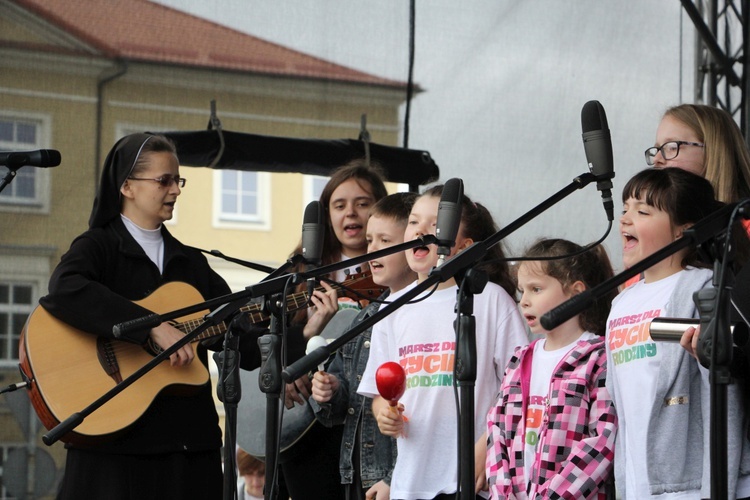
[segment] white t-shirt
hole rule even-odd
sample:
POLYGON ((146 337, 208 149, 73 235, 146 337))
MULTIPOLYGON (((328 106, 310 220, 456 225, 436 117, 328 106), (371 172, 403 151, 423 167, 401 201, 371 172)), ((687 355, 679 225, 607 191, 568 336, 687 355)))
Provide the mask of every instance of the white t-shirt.
POLYGON ((615 382, 614 400, 618 413, 618 439, 624 440, 627 454, 616 459, 625 461, 625 468, 627 500, 638 500, 646 498, 677 500, 701 499, 700 490, 671 493, 654 496, 650 494, 648 478, 647 459, 648 440, 647 433, 654 400, 662 354, 659 348, 662 342, 654 342, 649 336, 649 326, 652 319, 664 314, 666 304, 674 290, 681 273, 677 273, 649 284, 641 280, 614 300, 607 322, 606 341, 614 363, 608 365, 608 372, 613 373, 615 382))
MULTIPOLYGON (((406 436, 397 439, 398 455, 391 483, 391 498, 408 500, 431 498, 441 493, 452 493, 458 489, 456 407, 453 386, 453 371, 455 356, 455 332, 453 327, 457 287, 451 287, 436 292, 421 302, 405 305, 375 325, 373 329, 369 360, 358 389, 358 393, 371 397, 378 394, 375 378, 376 369, 384 362, 397 361, 404 367, 407 377, 407 388, 401 400, 405 407, 404 415, 409 419, 405 427, 406 436)), ((513 299, 495 283, 488 283, 483 293, 474 297, 474 314, 476 321, 477 373, 475 389, 475 441, 486 431, 486 412, 494 402, 505 367, 516 346, 528 344, 523 322, 513 299)), ((412 284, 389 298, 391 302, 416 285, 412 284)))
POLYGON ((546 339, 541 340, 535 344, 533 353, 525 425, 524 469, 527 483, 531 482, 529 475, 533 469, 538 441, 538 437, 542 426, 552 375, 559 364, 579 341, 595 339, 598 335, 588 332, 583 332, 580 337, 573 342, 561 348, 549 351, 544 349, 546 339))

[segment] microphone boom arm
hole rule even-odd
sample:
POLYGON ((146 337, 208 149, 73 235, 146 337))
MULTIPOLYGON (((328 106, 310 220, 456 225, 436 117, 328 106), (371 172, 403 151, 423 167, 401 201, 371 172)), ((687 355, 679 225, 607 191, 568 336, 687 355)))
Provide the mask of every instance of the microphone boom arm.
POLYGON ((581 189, 592 182, 602 180, 602 176, 597 176, 588 172, 582 174, 575 178, 569 184, 523 215, 497 232, 485 241, 487 248, 488 248, 499 242, 531 220, 577 190, 581 189))
MULTIPOLYGON (((328 345, 317 348, 290 365, 282 371, 282 376, 287 383, 292 382, 304 374, 314 369, 333 352, 422 292, 439 282, 444 282, 479 262, 488 249, 535 217, 575 191, 584 187, 590 183, 600 179, 591 173, 584 173, 576 178, 569 184, 546 200, 485 240, 476 242, 441 265, 434 268, 426 280, 391 303, 344 333, 328 345)), ((360 261, 372 260, 382 255, 386 255, 414 247, 415 240, 363 256, 360 261)), ((317 275, 322 271, 330 272, 340 264, 317 268, 313 274, 317 275)), ((425 239, 431 239, 430 243, 437 243, 437 239, 431 235, 425 235, 425 239)), ((349 267, 355 259, 344 261, 349 267)))
POLYGON ((564 322, 580 313, 590 306, 596 298, 620 285, 632 277, 648 269, 660 261, 689 246, 702 244, 727 228, 727 222, 736 204, 728 204, 700 221, 690 228, 684 231, 682 237, 659 250, 617 275, 575 296, 544 314, 539 321, 546 330, 551 330, 564 322))

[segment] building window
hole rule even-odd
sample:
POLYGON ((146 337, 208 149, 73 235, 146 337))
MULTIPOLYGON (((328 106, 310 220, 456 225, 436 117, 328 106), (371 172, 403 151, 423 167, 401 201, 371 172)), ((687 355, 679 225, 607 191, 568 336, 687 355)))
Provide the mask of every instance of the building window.
POLYGON ((222 170, 221 173, 222 184, 221 201, 221 209, 222 217, 231 220, 257 220, 259 213, 259 209, 258 176, 257 172, 233 171, 222 170))
POLYGON ((325 186, 331 178, 322 176, 305 175, 303 179, 305 206, 311 202, 319 200, 325 186))
POLYGON ((0 281, 0 361, 14 361, 18 359, 18 355, 20 334, 29 315, 33 311, 36 295, 33 283, 17 283, 0 281))
POLYGON ((225 170, 214 170, 214 224, 220 227, 248 228, 253 229, 269 229, 270 175, 264 172, 225 170))
MULTIPOLYGON (((48 205, 48 174, 42 169, 31 167, 22 167, 16 170, 16 175, 10 183, 0 193, 0 204, 8 205, 44 208, 48 205)), ((34 150, 42 148, 44 131, 45 126, 42 119, 24 119, 0 115, 0 151, 17 151, 34 150)), ((0 178, 5 178, 9 171, 8 166, 0 166, 0 178)))

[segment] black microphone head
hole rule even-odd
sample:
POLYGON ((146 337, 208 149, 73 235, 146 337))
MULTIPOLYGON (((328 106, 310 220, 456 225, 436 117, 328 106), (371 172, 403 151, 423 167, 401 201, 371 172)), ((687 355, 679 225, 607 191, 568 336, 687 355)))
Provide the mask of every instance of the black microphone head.
POLYGON ((0 165, 5 165, 12 169, 17 169, 24 166, 30 166, 46 168, 49 167, 54 167, 60 164, 61 160, 60 152, 56 150, 46 149, 41 150, 27 151, 0 152, 0 165))
POLYGON ((603 107, 599 101, 593 100, 584 104, 581 114, 582 130, 585 133, 600 130, 608 130, 608 124, 605 111, 603 107))
POLYGON ((439 244, 438 253, 440 254, 443 252, 447 255, 455 244, 455 242, 461 219, 462 206, 461 201, 463 197, 463 181, 458 178, 451 178, 444 185, 438 208, 436 227, 436 236, 439 244))
MULTIPOLYGON (((604 108, 598 101, 589 101, 584 106, 581 113, 582 131, 585 152, 590 171, 597 176, 599 181, 610 179, 614 176, 613 153, 610 133, 604 108)), ((597 187, 602 190, 602 185, 597 187)), ((611 183, 607 187, 611 189, 611 183)))
POLYGON ((302 235, 302 253, 305 260, 309 263, 319 265, 322 259, 323 241, 325 228, 324 223, 324 216, 322 204, 318 201, 312 201, 306 207, 303 218, 302 235))
POLYGON ((61 155, 59 151, 50 149, 46 149, 44 150, 40 150, 41 155, 42 153, 41 165, 38 166, 47 167, 54 167, 60 165, 61 161, 61 155))
POLYGON ((305 211, 303 217, 303 224, 316 223, 323 223, 323 210, 321 202, 317 201, 312 201, 306 206, 305 211))
POLYGON ((463 195, 463 181, 459 178, 451 178, 444 184, 442 193, 441 198, 441 202, 445 201, 450 202, 456 203, 460 203, 461 198, 463 195))

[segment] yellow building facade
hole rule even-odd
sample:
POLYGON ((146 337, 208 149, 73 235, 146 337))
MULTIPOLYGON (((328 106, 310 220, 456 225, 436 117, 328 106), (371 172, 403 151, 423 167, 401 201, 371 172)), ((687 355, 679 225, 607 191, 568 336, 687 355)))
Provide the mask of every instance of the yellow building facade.
MULTIPOLYGON (((128 57, 118 50, 104 50, 83 33, 53 22, 56 12, 29 9, 26 2, 0 1, 0 151, 54 149, 62 154, 61 164, 53 168, 22 167, 0 193, 0 387, 21 381, 17 368, 19 340, 24 321, 46 291, 49 275, 75 236, 86 230, 102 163, 109 148, 121 136, 138 131, 206 130, 212 100, 224 130, 296 138, 357 138, 361 115, 365 114, 373 143, 397 145, 399 128, 398 110, 405 97, 404 85, 375 78, 348 78, 340 66, 333 69, 331 79, 318 75, 311 79, 303 73, 283 75, 260 69, 239 70, 215 64, 165 62, 155 50, 153 59, 128 57)), ((226 197, 232 200, 231 180, 223 171, 183 166, 180 174, 188 180, 168 230, 186 244, 274 267, 284 262, 300 239, 303 210, 319 189, 321 183, 301 174, 246 173, 236 179, 253 184, 241 193, 254 207, 248 212, 226 210, 226 197)), ((60 443, 48 448, 39 439, 44 432, 22 390, 0 396, 0 450, 4 473, 0 478, 0 498, 10 497, 23 482, 27 493, 42 498, 53 494, 60 477, 64 454, 60 443)), ((211 265, 237 290, 256 282, 264 275, 210 256, 211 265)), ((0 178, 8 178, 8 168, 0 166, 0 178)), ((134 10, 150 3, 133 0, 134 10)), ((42 10, 44 2, 27 2, 42 10)), ((310 63, 321 65, 321 61, 310 57, 310 63)))

